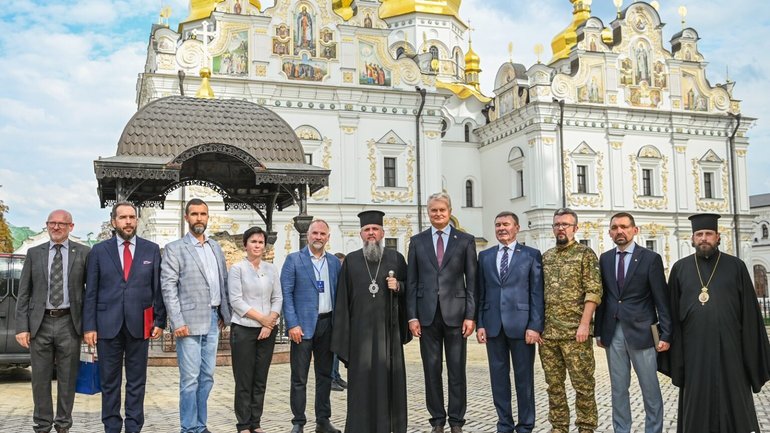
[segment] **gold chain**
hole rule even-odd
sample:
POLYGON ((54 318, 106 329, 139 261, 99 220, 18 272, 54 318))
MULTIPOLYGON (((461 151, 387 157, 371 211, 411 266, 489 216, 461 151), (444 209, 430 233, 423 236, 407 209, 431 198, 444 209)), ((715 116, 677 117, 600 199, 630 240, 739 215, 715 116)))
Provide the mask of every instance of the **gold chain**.
POLYGON ((698 298, 702 305, 709 301, 708 287, 712 280, 721 258, 721 252, 720 250, 718 257, 711 274, 706 284, 703 283, 702 277, 700 273, 697 258, 697 254, 693 254, 695 262, 696 269, 701 285, 702 285, 701 292, 698 298))

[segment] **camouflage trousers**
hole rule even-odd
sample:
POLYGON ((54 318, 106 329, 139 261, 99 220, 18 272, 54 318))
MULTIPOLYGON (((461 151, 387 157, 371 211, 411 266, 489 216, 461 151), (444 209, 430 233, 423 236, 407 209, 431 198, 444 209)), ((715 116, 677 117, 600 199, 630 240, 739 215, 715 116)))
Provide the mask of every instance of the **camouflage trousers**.
POLYGON ((585 343, 579 343, 573 339, 565 340, 544 339, 539 348, 540 357, 547 386, 549 401, 549 420, 555 433, 568 433, 570 416, 565 387, 566 374, 569 372, 571 383, 576 392, 575 405, 577 418, 575 423, 581 433, 586 432, 592 432, 597 428, 598 422, 597 406, 595 396, 595 380, 594 376, 595 364, 591 337, 585 343))

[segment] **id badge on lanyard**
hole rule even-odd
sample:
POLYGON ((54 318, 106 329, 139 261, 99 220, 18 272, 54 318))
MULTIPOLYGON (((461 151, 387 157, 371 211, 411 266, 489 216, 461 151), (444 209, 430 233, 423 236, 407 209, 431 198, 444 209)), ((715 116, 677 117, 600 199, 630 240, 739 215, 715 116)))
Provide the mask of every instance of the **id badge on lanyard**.
POLYGON ((316 282, 316 286, 319 293, 324 293, 324 281, 320 280, 317 280, 316 282))

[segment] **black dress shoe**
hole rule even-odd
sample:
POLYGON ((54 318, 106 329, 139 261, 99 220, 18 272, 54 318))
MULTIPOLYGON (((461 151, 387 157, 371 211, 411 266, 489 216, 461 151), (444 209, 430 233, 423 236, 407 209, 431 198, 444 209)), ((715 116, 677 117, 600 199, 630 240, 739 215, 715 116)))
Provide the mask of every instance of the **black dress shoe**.
POLYGON ((292 428, 291 433, 304 433, 304 427, 303 425, 295 424, 292 428))
POLYGON ((339 382, 335 381, 334 380, 331 384, 331 390, 334 391, 343 391, 344 389, 344 388, 339 382))
POLYGON ((341 378, 340 378, 335 381, 342 387, 342 388, 347 389, 348 385, 348 383, 344 380, 341 378))
POLYGON ((316 433, 341 433, 341 431, 331 424, 332 423, 328 420, 324 422, 320 422, 316 424, 316 433))

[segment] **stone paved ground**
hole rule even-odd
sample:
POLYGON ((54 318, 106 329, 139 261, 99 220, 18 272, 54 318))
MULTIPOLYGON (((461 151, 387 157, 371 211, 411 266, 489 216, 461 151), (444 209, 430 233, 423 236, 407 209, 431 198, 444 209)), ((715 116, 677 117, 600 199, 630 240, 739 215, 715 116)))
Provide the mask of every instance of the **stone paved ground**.
MULTIPOLYGON (((468 375, 468 406, 465 433, 495 432, 496 417, 492 401, 485 349, 472 338, 469 342, 468 375)), ((171 367, 150 367, 149 372, 145 432, 169 433, 178 432, 178 369, 171 367)), ((31 432, 32 401, 29 370, 0 371, 0 433, 31 432)), ((289 364, 278 364, 271 367, 262 427, 269 433, 285 433, 290 430, 289 389, 289 364)), ((209 428, 214 433, 235 432, 235 420, 232 410, 232 395, 233 383, 231 367, 217 367, 214 389, 209 401, 209 428)), ((424 403, 424 392, 418 342, 406 345, 409 401, 409 433, 429 431, 424 403)), ((596 389, 600 420, 598 432, 611 432, 611 400, 608 374, 603 350, 597 348, 596 389)), ((100 396, 77 395, 75 406, 75 425, 72 432, 102 432, 100 420, 100 396)), ((547 419, 547 401, 546 388, 539 360, 536 360, 536 393, 537 419, 535 433, 545 433, 550 431, 547 419)), ((676 409, 678 392, 666 377, 661 377, 665 408, 664 432, 676 432, 676 409)), ((754 396, 762 430, 770 432, 770 384, 754 396)), ((332 392, 333 421, 340 429, 345 425, 346 392, 332 392)), ((632 405, 635 422, 634 431, 643 432, 643 402, 637 384, 632 383, 632 405)), ((309 397, 308 418, 313 419, 312 398, 309 397)), ((572 403, 574 392, 569 398, 572 403)))

